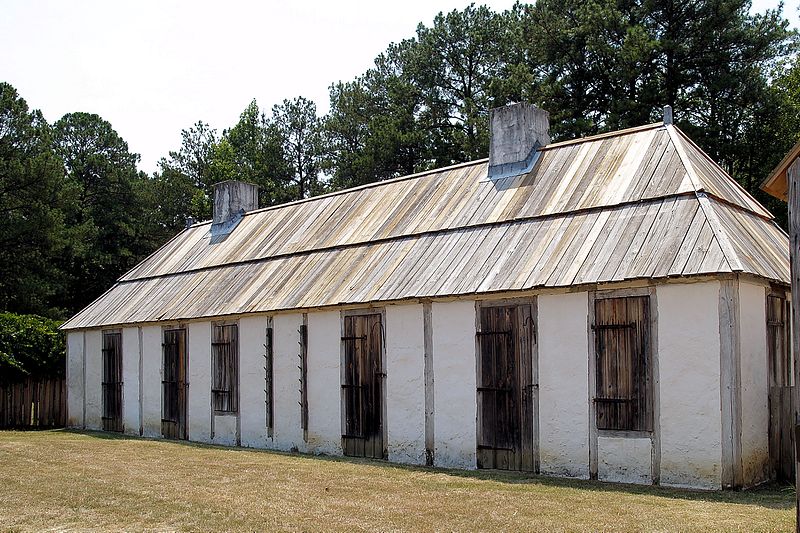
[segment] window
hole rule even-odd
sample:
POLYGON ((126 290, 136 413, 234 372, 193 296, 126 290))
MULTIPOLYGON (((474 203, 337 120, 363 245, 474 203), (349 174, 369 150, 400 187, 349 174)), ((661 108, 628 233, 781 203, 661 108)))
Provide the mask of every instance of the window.
POLYGON ((652 431, 652 408, 649 303, 649 296, 633 296, 629 297, 600 299, 595 300, 595 315, 594 334, 596 365, 595 369, 596 377, 595 406, 597 429, 605 430, 652 431))
POLYGON ((212 324, 212 400, 214 413, 238 413, 238 326, 234 324, 212 324))

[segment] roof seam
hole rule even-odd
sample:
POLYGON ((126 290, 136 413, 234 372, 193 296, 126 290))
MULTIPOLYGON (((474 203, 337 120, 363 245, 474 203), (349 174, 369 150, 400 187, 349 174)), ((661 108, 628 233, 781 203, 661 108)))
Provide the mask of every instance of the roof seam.
POLYGON ((453 233, 464 230, 475 230, 483 228, 517 224, 535 221, 570 217, 595 212, 660 202, 667 199, 691 196, 695 195, 695 191, 687 191, 651 198, 625 202, 609 205, 596 206, 580 209, 511 219, 491 222, 411 233, 371 240, 341 244, 273 255, 245 260, 235 261, 155 275, 126 279, 119 279, 115 285, 147 280, 164 278, 189 273, 208 271, 230 266, 236 266, 306 255, 310 255, 314 253, 353 248, 373 244, 377 244, 427 236, 453 233))

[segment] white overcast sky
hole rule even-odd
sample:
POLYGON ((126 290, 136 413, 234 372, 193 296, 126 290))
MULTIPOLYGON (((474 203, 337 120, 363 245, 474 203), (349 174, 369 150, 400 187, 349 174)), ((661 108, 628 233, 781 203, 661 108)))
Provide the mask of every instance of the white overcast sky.
MULTIPOLYGON (((284 99, 302 95, 315 101, 321 114, 328 110, 328 86, 336 80, 349 80, 371 67, 374 58, 391 43, 412 36, 419 21, 429 26, 437 12, 465 8, 468 0, 403 0, 394 2, 346 0, 312 2, 286 1, 279 2, 139 0, 133 1, 0 0, 0 80, 13 84, 31 108, 40 108, 51 123, 66 113, 77 111, 96 113, 108 120, 134 151, 142 155, 141 170, 154 171, 159 158, 180 146, 180 131, 201 119, 220 131, 236 123, 239 114, 254 97, 266 111, 284 99)), ((798 0, 785 1, 785 15, 798 27, 798 0)), ((510 8, 514 0, 493 0, 484 2, 498 12, 510 8)), ((754 12, 777 6, 778 0, 754 0, 754 12)))

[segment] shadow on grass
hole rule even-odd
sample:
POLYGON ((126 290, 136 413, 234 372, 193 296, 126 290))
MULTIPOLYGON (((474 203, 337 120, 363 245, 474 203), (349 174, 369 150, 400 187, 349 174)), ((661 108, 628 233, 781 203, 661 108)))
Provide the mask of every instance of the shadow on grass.
POLYGON ((467 480, 476 480, 506 484, 510 486, 533 486, 559 488, 610 494, 619 493, 651 497, 759 506, 771 509, 787 510, 795 507, 795 491, 793 486, 787 483, 773 483, 742 491, 710 491, 674 488, 549 477, 525 473, 493 470, 466 470, 406 465, 370 459, 323 455, 313 455, 256 448, 234 447, 186 441, 138 437, 109 432, 60 429, 50 431, 74 434, 102 440, 154 441, 168 445, 204 449, 217 449, 232 453, 263 453, 323 462, 351 464, 418 473, 441 474, 467 480))

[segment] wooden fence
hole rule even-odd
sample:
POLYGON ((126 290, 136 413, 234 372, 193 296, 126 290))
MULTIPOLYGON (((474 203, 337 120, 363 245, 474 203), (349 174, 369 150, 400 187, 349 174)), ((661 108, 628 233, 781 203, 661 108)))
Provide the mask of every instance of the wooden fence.
POLYGON ((0 428, 31 428, 64 427, 66 422, 66 385, 64 377, 48 379, 34 379, 30 378, 20 382, 8 384, 0 383, 0 428))

